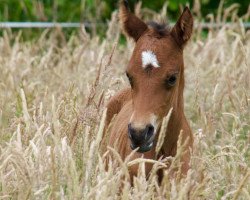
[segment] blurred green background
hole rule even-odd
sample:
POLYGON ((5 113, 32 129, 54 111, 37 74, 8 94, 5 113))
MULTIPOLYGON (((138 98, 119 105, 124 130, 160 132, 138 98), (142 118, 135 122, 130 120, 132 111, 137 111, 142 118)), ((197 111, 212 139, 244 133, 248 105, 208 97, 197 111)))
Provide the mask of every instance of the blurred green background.
MULTIPOLYGON (((44 21, 49 22, 53 21, 62 22, 75 22, 84 21, 105 22, 110 18, 113 11, 117 9, 117 4, 118 0, 0 0, 0 21, 44 21)), ((142 0, 142 7, 146 7, 156 11, 160 11, 164 3, 168 2, 168 15, 171 21, 177 18, 179 11, 179 4, 184 5, 188 4, 192 8, 195 1, 199 1, 201 6, 200 7, 200 11, 201 15, 200 17, 205 18, 210 13, 216 14, 220 1, 218 0, 154 0, 142 0)), ((239 4, 238 16, 244 15, 247 11, 249 6, 250 0, 223 0, 223 8, 226 8, 235 3, 239 4)), ((131 8, 139 1, 135 0, 130 0, 129 3, 131 8)))
MULTIPOLYGON (((78 22, 89 22, 91 23, 90 27, 85 27, 87 32, 94 36, 97 35, 102 39, 106 37, 106 32, 108 27, 106 23, 110 20, 113 11, 117 10, 119 0, 0 0, 0 22, 78 22)), ((148 18, 145 19, 151 19, 156 13, 160 13, 165 4, 167 5, 167 15, 166 17, 169 22, 175 22, 180 13, 180 8, 187 5, 191 8, 196 19, 203 22, 210 19, 206 16, 209 14, 213 14, 215 19, 220 20, 222 19, 216 17, 218 13, 220 5, 222 5, 222 9, 224 14, 228 12, 228 14, 224 21, 236 20, 235 19, 236 12, 239 17, 244 16, 242 19, 249 22, 250 10, 250 0, 154 0, 142 0, 143 17, 145 13, 148 18)), ((24 39, 28 40, 37 38, 45 29, 43 28, 30 29, 16 28, 11 30, 12 33, 18 33, 20 30, 24 39)), ((77 28, 70 28, 68 29, 62 29, 63 33, 66 38, 69 38, 72 33, 77 33, 79 29, 77 28)), ((141 1, 135 0, 129 0, 131 10, 134 10, 136 4, 141 1)), ((203 29, 201 36, 206 38, 207 34, 207 30, 203 29)), ((126 42, 124 36, 120 36, 120 43, 122 44, 126 42)), ((10 30, 8 29, 0 29, 0 36, 2 36, 5 30, 10 30)))

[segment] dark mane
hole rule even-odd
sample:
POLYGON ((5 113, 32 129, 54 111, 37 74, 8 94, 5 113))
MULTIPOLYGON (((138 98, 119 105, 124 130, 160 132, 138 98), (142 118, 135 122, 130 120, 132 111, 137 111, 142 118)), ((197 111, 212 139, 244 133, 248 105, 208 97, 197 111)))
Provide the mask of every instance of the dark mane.
POLYGON ((164 23, 158 23, 154 21, 151 21, 147 23, 147 25, 154 29, 156 33, 163 37, 164 36, 170 34, 170 26, 169 28, 168 24, 164 23))

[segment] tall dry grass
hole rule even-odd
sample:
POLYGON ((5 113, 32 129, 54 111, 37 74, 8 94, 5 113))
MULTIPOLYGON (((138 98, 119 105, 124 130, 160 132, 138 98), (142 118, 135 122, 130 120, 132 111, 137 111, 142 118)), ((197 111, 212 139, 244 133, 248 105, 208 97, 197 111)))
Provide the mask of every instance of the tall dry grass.
POLYGON ((51 32, 45 31, 37 41, 23 42, 20 35, 16 35, 6 30, 0 40, 0 177, 0 199, 186 199, 250 199, 250 106, 250 33, 245 30, 239 22, 237 27, 231 28, 224 27, 219 30, 210 30, 207 39, 201 41, 199 33, 195 33, 194 40, 189 43, 185 51, 186 82, 185 97, 185 109, 195 137, 195 143, 191 163, 191 167, 186 178, 182 179, 170 179, 167 169, 161 186, 157 183, 156 170, 170 165, 170 168, 178 168, 182 149, 181 146, 175 158, 167 158, 157 161, 139 159, 132 162, 128 159, 123 162, 115 150, 109 147, 109 152, 115 159, 109 162, 109 168, 106 172, 100 150, 100 141, 102 137, 105 115, 105 104, 108 98, 121 88, 128 85, 124 72, 125 67, 128 62, 133 45, 131 41, 125 46, 116 44, 120 34, 114 15, 108 30, 106 39, 102 41, 97 37, 92 38, 83 30, 66 40, 62 32, 58 30, 51 32), (134 188, 130 185, 127 167, 136 163, 140 163, 140 175, 134 181, 134 188), (144 162, 155 162, 153 171, 150 177, 145 177, 144 162))

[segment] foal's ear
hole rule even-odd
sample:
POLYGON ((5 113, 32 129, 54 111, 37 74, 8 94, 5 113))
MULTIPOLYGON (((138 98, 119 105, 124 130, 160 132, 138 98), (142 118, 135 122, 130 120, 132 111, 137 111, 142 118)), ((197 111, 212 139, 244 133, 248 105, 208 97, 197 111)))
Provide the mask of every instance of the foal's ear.
POLYGON ((185 8, 171 32, 171 33, 174 37, 176 41, 181 48, 183 48, 186 43, 190 38, 192 33, 193 25, 193 18, 191 13, 188 7, 185 7, 185 8))
POLYGON ((119 11, 119 18, 123 29, 126 34, 131 37, 136 41, 139 39, 142 34, 146 31, 148 27, 147 26, 144 22, 129 11, 129 7, 128 2, 127 0, 120 0, 119 11))

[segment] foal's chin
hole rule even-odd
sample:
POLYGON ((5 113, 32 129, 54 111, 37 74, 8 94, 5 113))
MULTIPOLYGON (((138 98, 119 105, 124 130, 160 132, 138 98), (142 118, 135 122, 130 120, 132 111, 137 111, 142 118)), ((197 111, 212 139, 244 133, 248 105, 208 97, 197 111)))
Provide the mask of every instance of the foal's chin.
POLYGON ((138 149, 137 150, 138 153, 143 153, 147 152, 151 150, 153 146, 153 142, 149 143, 147 143, 143 145, 139 146, 137 146, 132 143, 131 144, 130 146, 132 150, 138 149))

